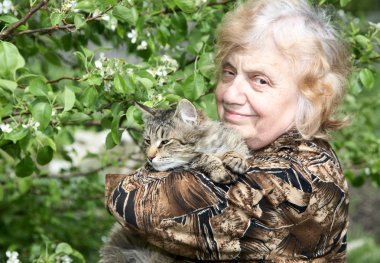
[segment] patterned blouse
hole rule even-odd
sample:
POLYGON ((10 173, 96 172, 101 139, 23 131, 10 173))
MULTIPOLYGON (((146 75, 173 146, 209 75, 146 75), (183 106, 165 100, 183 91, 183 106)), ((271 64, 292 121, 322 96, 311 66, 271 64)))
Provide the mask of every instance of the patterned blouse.
POLYGON ((106 204, 112 215, 129 231, 139 234, 158 247, 175 255, 180 255, 178 262, 216 261, 227 262, 344 262, 346 257, 346 234, 348 226, 348 188, 339 162, 329 144, 322 140, 304 140, 296 131, 290 131, 265 148, 255 152, 249 161, 251 167, 236 183, 229 185, 216 185, 199 171, 174 170, 169 172, 153 172, 146 168, 142 168, 128 176, 116 175, 108 175, 106 182, 106 204))

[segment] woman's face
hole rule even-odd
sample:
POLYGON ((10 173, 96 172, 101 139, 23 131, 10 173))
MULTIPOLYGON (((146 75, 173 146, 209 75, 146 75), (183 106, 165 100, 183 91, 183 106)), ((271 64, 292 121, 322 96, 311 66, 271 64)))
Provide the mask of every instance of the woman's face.
POLYGON ((264 147, 272 142, 285 132, 294 127, 297 104, 297 90, 295 74, 291 64, 285 57, 280 54, 271 41, 260 48, 254 50, 237 52, 231 54, 224 62, 222 66, 222 74, 217 85, 216 94, 219 115, 222 121, 231 127, 237 129, 246 140, 247 144, 253 149, 258 149, 264 147))

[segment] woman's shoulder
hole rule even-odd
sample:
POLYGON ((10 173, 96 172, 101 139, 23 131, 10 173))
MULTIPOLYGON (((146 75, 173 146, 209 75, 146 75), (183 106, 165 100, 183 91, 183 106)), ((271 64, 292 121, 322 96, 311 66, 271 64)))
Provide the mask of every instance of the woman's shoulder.
POLYGON ((306 180, 310 182, 317 179, 327 182, 332 182, 341 185, 345 184, 343 173, 340 163, 330 144, 327 141, 319 139, 306 140, 298 133, 293 131, 280 136, 277 140, 267 147, 254 153, 249 162, 251 170, 258 169, 265 169, 269 172, 286 171, 302 175, 306 180))

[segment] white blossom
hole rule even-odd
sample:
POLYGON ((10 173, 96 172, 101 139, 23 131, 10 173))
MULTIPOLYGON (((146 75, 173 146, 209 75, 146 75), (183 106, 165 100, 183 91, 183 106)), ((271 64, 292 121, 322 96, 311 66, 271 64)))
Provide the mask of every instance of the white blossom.
POLYGON ((127 68, 126 71, 128 75, 134 74, 133 73, 133 69, 131 68, 127 68))
POLYGON ((22 127, 25 128, 25 129, 30 127, 34 129, 35 130, 37 130, 40 125, 41 124, 37 121, 32 120, 34 119, 29 119, 27 123, 26 124, 22 124, 22 127))
POLYGON ((144 39, 137 47, 137 50, 146 50, 147 48, 147 43, 144 39))
POLYGON ((369 21, 369 24, 379 30, 380 30, 380 23, 374 23, 369 21))
POLYGON ((75 0, 65 0, 62 6, 62 11, 67 12, 67 11, 71 11, 76 12, 80 10, 74 8, 77 6, 77 1, 75 0))
POLYGON ((73 261, 68 255, 65 255, 61 256, 57 258, 56 259, 56 263, 71 263, 73 261))
POLYGON ((168 72, 166 71, 166 67, 162 66, 161 66, 157 68, 155 74, 155 75, 160 77, 165 76, 167 76, 168 72))
POLYGON ((159 80, 158 78, 158 84, 159 86, 163 86, 166 81, 164 78, 160 78, 159 80))
POLYGON ((13 1, 7 0, 2 1, 4 2, 0 2, 0 14, 7 14, 13 12, 14 15, 17 15, 17 12, 12 2, 13 1))
POLYGON ((208 0, 195 0, 195 4, 196 6, 200 6, 207 3, 208 0))
MULTIPOLYGON (((100 15, 101 13, 102 12, 98 9, 97 9, 92 13, 92 17, 96 17, 100 15)), ((101 18, 104 19, 104 16, 101 18)))
POLYGON ((110 92, 111 91, 112 83, 109 81, 105 81, 104 84, 104 89, 106 92, 110 92))
POLYGON ((137 39, 137 31, 134 29, 132 29, 131 32, 130 31, 127 35, 128 38, 130 38, 132 43, 136 43, 137 39))
POLYGON ((95 67, 101 69, 103 65, 102 61, 98 60, 96 60, 95 63, 95 67))
POLYGON ((110 23, 110 27, 112 31, 116 31, 115 30, 117 27, 118 23, 117 19, 113 17, 112 19, 111 17, 110 23))
POLYGON ((12 132, 13 129, 12 128, 9 124, 5 124, 4 123, 0 124, 0 129, 3 131, 1 132, 8 133, 12 132))
POLYGON ((21 263, 21 262, 18 258, 19 255, 18 252, 14 251, 6 251, 6 255, 8 258, 6 262, 7 263, 21 263))

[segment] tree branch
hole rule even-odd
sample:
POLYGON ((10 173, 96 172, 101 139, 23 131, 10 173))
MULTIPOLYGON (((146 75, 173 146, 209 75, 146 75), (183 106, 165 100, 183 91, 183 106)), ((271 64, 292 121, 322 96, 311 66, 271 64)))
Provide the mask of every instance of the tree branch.
MULTIPOLYGON (((11 37, 23 35, 37 34, 35 33, 45 34, 52 33, 61 30, 70 30, 74 28, 75 28, 75 24, 67 24, 63 25, 57 25, 49 27, 37 29, 33 29, 21 31, 8 36, 9 37, 11 37)), ((86 23, 97 19, 102 16, 114 7, 115 6, 109 6, 108 8, 99 14, 93 17, 87 17, 85 21, 86 23)))
POLYGON ((62 80, 72 80, 77 81, 81 79, 80 77, 62 77, 54 80, 50 80, 45 83, 50 84, 56 83, 62 80))
POLYGON ((12 36, 11 33, 16 29, 22 25, 36 12, 48 3, 49 0, 44 0, 38 4, 29 10, 29 11, 25 16, 15 23, 10 26, 0 34, 0 40, 2 40, 8 38, 12 36))

